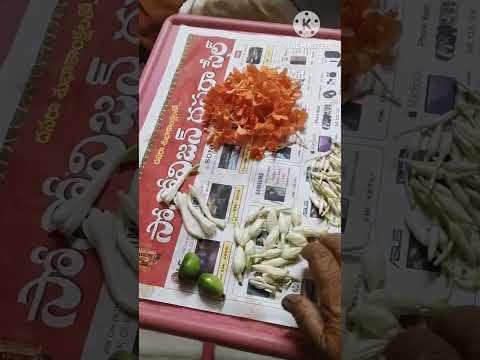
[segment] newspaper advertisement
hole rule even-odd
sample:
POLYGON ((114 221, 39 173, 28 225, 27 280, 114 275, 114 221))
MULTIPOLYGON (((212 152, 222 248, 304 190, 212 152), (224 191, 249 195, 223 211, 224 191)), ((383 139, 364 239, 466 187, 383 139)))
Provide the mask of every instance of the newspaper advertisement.
MULTIPOLYGON (((346 159, 344 154, 357 153, 371 159, 366 162, 372 167, 378 164, 380 180, 372 190, 380 198, 370 210, 373 231, 369 235, 369 242, 375 238, 385 245, 386 268, 386 285, 394 291, 401 291, 403 295, 418 296, 425 291, 438 293, 439 297, 447 297, 452 305, 479 304, 480 300, 475 291, 449 285, 440 280, 440 268, 435 266, 427 259, 427 248, 418 241, 405 224, 405 215, 409 208, 406 184, 407 171, 403 160, 415 146, 416 136, 414 132, 401 137, 397 134, 424 124, 430 123, 453 108, 458 98, 457 80, 472 89, 479 89, 479 75, 474 66, 478 61, 480 53, 476 23, 479 15, 480 5, 477 1, 438 1, 424 0, 415 2, 394 0, 384 2, 385 9, 396 9, 401 17, 402 13, 416 15, 402 18, 402 37, 397 49, 397 59, 390 69, 381 69, 381 76, 386 86, 397 99, 400 105, 396 105, 378 96, 371 96, 343 105, 342 115, 344 166, 351 167, 353 162, 346 159), (399 284, 409 284, 404 288, 399 284)), ((348 194, 347 176, 344 188, 348 194)), ((358 219, 354 222, 359 226, 362 219, 358 219)))
POLYGON ((309 278, 307 263, 303 260, 289 269, 297 280, 288 288, 273 295, 250 285, 248 277, 240 285, 233 275, 231 268, 235 249, 233 230, 235 224, 243 224, 246 216, 253 209, 266 205, 282 205, 300 209, 306 224, 334 232, 341 230, 326 225, 309 199, 309 161, 320 152, 327 151, 333 142, 341 142, 340 104, 341 48, 339 41, 228 32, 181 26, 167 67, 140 134, 140 298, 295 327, 294 318, 281 307, 281 299, 287 294, 302 293, 313 299, 315 295, 313 281, 309 278), (223 81, 233 69, 242 69, 249 64, 287 70, 290 76, 301 81, 302 93, 300 104, 310 114, 305 128, 299 135, 300 140, 275 153, 267 153, 262 161, 249 160, 249 146, 225 145, 217 151, 207 145, 202 122, 202 97, 217 83, 223 81), (227 227, 210 239, 197 240, 189 236, 183 227, 179 213, 156 201, 156 195, 164 184, 179 176, 197 163, 200 167, 198 175, 187 178, 186 187, 193 182, 202 191, 213 216, 226 221, 227 227), (201 272, 215 273, 224 282, 225 301, 212 301, 200 296, 195 285, 186 285, 178 280, 179 264, 187 252, 195 252, 201 258, 201 272))

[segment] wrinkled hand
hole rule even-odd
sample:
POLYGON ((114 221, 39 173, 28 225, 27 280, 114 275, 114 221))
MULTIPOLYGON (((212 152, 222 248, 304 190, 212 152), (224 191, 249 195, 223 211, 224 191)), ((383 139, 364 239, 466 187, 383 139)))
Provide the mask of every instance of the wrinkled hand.
POLYGON ((335 360, 340 359, 341 355, 341 242, 340 236, 331 234, 310 243, 302 250, 302 255, 308 262, 314 280, 317 293, 317 304, 312 303, 308 298, 302 295, 290 295, 284 298, 282 302, 283 307, 293 315, 301 332, 305 335, 310 345, 306 354, 312 359, 328 359, 335 360))
POLYGON ((472 306, 462 306, 448 309, 434 314, 428 323, 428 327, 409 330, 397 335, 387 346, 385 350, 386 360, 476 360, 480 359, 480 307, 472 306))

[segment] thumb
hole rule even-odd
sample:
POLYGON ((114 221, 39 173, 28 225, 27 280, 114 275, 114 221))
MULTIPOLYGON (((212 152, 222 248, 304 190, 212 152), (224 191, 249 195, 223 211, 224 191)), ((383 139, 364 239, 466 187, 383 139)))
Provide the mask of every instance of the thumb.
POLYGON ((302 295, 289 295, 283 299, 282 306, 293 315, 301 332, 312 342, 315 347, 321 351, 325 352, 330 359, 340 359, 341 347, 341 333, 340 324, 333 321, 325 322, 317 306, 311 302, 308 298, 302 295))
POLYGON ((466 360, 475 360, 480 359, 480 307, 476 306, 461 306, 454 307, 435 313, 429 323, 430 329, 455 347, 460 352, 466 360))
POLYGON ((385 348, 385 360, 462 360, 461 356, 458 353, 452 346, 439 336, 428 329, 422 328, 414 328, 401 333, 394 338, 385 348))

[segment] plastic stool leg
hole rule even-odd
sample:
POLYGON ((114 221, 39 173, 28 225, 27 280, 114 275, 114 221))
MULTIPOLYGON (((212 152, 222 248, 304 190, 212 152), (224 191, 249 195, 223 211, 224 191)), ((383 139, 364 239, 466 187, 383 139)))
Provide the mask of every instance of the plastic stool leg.
POLYGON ((202 358, 202 360, 214 360, 215 358, 215 344, 211 343, 203 343, 202 358))

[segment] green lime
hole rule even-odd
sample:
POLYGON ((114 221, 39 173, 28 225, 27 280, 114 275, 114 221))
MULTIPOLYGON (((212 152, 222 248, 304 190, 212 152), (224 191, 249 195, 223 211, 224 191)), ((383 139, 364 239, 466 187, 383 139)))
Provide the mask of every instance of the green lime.
POLYGON ((212 274, 208 273, 204 273, 200 275, 198 283, 200 291, 205 295, 212 298, 218 299, 220 300, 224 298, 224 289, 222 281, 216 276, 212 274))
POLYGON ((117 352, 110 357, 109 360, 138 360, 138 357, 135 355, 131 353, 124 351, 120 351, 118 352, 117 352))
POLYGON ((188 280, 195 281, 200 274, 200 270, 201 262, 199 257, 195 254, 189 251, 184 257, 181 264, 179 271, 179 275, 180 279, 184 280, 188 280))

